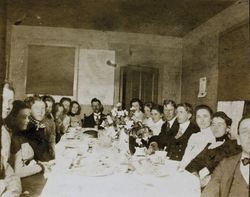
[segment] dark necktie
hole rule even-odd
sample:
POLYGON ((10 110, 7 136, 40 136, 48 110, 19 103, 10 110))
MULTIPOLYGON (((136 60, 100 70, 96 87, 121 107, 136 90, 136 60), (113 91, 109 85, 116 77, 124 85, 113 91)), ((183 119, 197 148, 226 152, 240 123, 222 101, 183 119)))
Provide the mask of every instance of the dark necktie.
POLYGON ((170 124, 167 120, 166 125, 166 131, 167 133, 170 129, 170 124))
POLYGON ((250 165, 250 158, 244 158, 241 160, 244 166, 248 165, 249 163, 250 165))

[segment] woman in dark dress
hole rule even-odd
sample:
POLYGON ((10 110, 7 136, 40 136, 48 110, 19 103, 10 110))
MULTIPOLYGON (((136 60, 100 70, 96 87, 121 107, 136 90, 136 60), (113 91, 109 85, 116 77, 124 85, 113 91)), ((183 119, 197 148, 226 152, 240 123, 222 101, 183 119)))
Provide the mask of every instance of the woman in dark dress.
POLYGON ((220 161, 227 157, 237 154, 241 152, 241 147, 238 145, 236 140, 230 139, 229 135, 230 127, 233 121, 223 112, 217 112, 213 115, 211 128, 215 138, 214 142, 208 143, 206 147, 192 160, 186 168, 186 170, 199 176, 202 182, 202 187, 206 185, 210 179, 210 176, 220 161))
POLYGON ((34 159, 41 161, 47 161, 51 160, 55 158, 55 140, 56 136, 55 125, 54 121, 51 119, 46 118, 45 113, 46 106, 44 102, 42 101, 40 97, 36 96, 32 97, 28 97, 25 101, 27 105, 31 107, 31 112, 30 121, 28 125, 27 132, 23 133, 24 137, 28 139, 29 143, 32 147, 34 151, 35 155, 34 159))
POLYGON ((53 118, 56 128, 56 143, 58 143, 60 141, 61 137, 65 132, 65 128, 63 123, 64 113, 64 109, 63 105, 59 103, 55 103, 52 108, 52 114, 53 118))

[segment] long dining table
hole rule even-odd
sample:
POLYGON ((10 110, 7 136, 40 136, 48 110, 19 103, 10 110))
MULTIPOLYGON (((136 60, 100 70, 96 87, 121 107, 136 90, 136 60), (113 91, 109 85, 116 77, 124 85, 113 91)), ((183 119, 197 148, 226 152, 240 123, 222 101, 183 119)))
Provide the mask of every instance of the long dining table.
POLYGON ((55 165, 50 172, 46 174, 48 179, 42 192, 41 197, 79 197, 83 196, 92 197, 151 197, 155 196, 160 197, 200 197, 200 183, 197 177, 186 171, 180 172, 177 170, 178 162, 166 159, 159 161, 159 157, 154 155, 150 156, 141 156, 143 155, 130 156, 124 151, 119 150, 116 139, 110 143, 106 143, 101 139, 91 137, 85 133, 86 129, 81 129, 76 132, 74 130, 64 135, 60 141, 56 146, 56 154, 55 165))

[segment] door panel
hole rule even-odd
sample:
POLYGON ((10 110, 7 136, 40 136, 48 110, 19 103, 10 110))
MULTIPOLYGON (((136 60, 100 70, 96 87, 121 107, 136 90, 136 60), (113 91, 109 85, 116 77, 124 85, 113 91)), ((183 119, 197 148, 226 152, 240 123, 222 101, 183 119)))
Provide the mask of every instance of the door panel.
POLYGON ((121 70, 122 78, 121 91, 122 89, 121 99, 122 101, 125 105, 128 110, 129 108, 129 104, 131 99, 134 98, 138 98, 142 100, 144 102, 157 102, 158 98, 158 69, 156 68, 147 67, 139 66, 133 66, 129 65, 131 66, 123 67, 121 70))

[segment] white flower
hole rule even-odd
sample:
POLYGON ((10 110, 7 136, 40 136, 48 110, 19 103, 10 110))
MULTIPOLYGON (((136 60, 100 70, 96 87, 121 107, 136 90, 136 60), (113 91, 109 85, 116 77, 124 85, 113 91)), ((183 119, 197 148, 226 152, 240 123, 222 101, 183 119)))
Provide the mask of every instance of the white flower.
POLYGON ((126 121, 125 129, 126 128, 127 129, 131 129, 134 123, 132 120, 130 120, 126 121))
POLYGON ((124 112, 122 111, 118 111, 117 114, 118 117, 120 117, 124 116, 124 112))
POLYGON ((117 108, 114 107, 111 111, 111 113, 113 117, 117 116, 117 108))
POLYGON ((143 144, 142 143, 141 139, 137 138, 136 141, 136 142, 139 146, 143 144))
POLYGON ((125 116, 129 115, 128 114, 128 111, 126 110, 123 111, 125 116))
POLYGON ((108 124, 113 124, 113 120, 112 120, 111 116, 107 116, 107 120, 108 124))
POLYGON ((119 101, 116 106, 118 108, 122 106, 122 105, 119 101))

